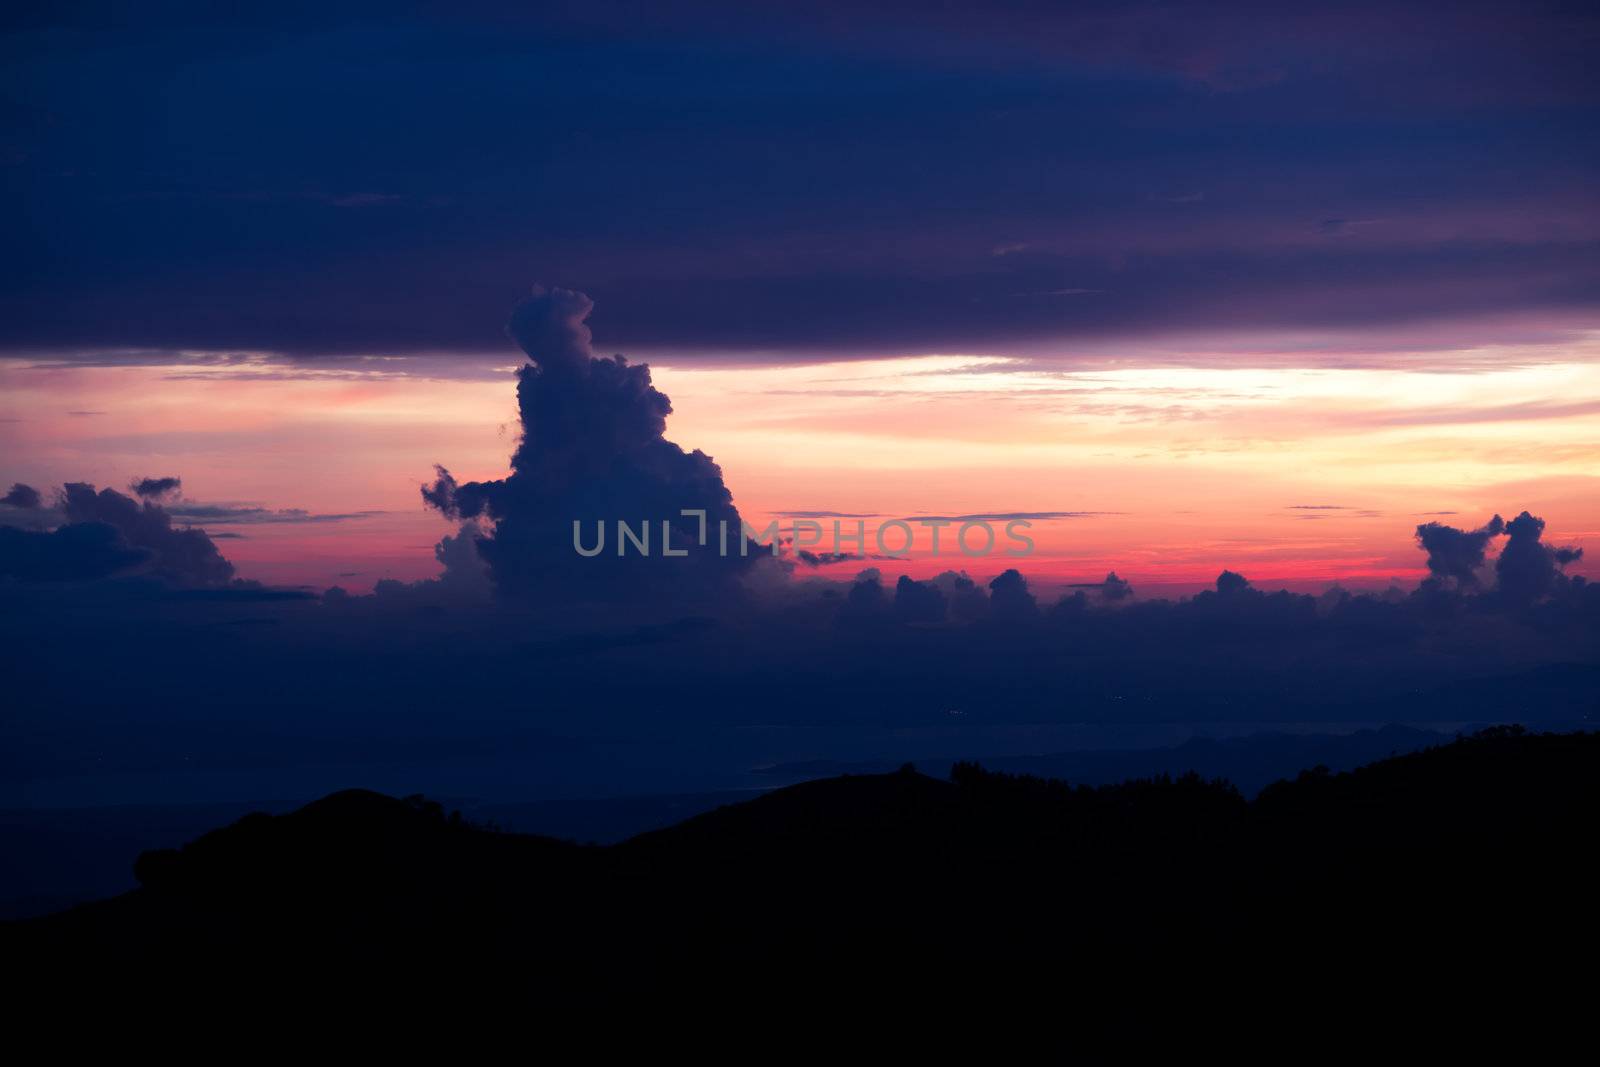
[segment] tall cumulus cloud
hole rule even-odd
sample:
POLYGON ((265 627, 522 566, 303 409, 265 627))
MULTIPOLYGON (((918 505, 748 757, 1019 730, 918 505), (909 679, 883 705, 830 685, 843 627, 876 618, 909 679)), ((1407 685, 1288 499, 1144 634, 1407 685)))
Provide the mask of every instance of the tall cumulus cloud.
POLYGON ((719 467, 700 450, 688 452, 664 438, 670 400, 652 385, 649 366, 594 354, 587 321, 593 302, 581 292, 538 287, 514 309, 506 330, 531 360, 519 370, 517 394, 522 435, 506 479, 459 483, 443 466, 421 492, 425 502, 450 518, 481 524, 474 543, 499 595, 548 602, 641 600, 716 601, 731 593, 762 550, 743 541, 741 521, 719 467), (647 532, 650 554, 645 557, 629 543, 626 555, 619 554, 617 521, 647 532), (599 554, 583 557, 574 548, 574 522, 586 549, 604 538, 599 554), (705 512, 704 539, 699 518, 683 512, 705 512), (722 530, 727 529, 727 555, 721 554, 722 530), (666 547, 685 556, 665 559, 666 547))

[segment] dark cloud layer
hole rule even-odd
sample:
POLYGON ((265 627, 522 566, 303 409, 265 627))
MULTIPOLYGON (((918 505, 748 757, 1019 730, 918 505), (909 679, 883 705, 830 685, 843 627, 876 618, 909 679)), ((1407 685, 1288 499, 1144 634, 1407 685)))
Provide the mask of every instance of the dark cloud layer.
POLYGON ((476 4, 423 14, 392 5, 286 11, 238 23, 192 5, 155 5, 129 21, 116 5, 39 5, 7 20, 0 42, 0 90, 14 103, 3 139, 7 264, 0 267, 0 347, 318 353, 491 352, 498 318, 529 274, 583 285, 609 308, 608 332, 619 345, 838 352, 1261 327, 1353 330, 1482 315, 1590 322, 1600 300, 1594 126, 1593 11, 1564 4, 1098 5, 1012 3, 756 5, 476 4))
POLYGON ((933 583, 916 581, 903 574, 897 581, 894 599, 894 612, 901 621, 912 623, 942 623, 946 619, 947 605, 944 593, 933 583))
MULTIPOLYGON (((432 583, 382 582, 371 597, 328 593, 316 604, 287 591, 92 578, 148 574, 155 557, 106 522, 69 522, 50 534, 0 527, 0 650, 13 654, 0 673, 8 703, 0 728, 0 785, 75 797, 104 788, 127 800, 212 788, 331 789, 361 780, 443 784, 476 796, 535 789, 566 796, 749 786, 749 768, 844 755, 914 758, 919 737, 944 756, 983 756, 1104 728, 1143 731, 1153 724, 1415 721, 1582 723, 1600 683, 1600 585, 1558 573, 1577 551, 1545 545, 1540 519, 1521 513, 1504 527, 1504 548, 1477 586, 1429 578, 1414 592, 1297 594, 1259 589, 1236 570, 1219 575, 1214 589, 1180 601, 1119 596, 1113 576, 1049 603, 1015 570, 986 582, 957 571, 887 587, 875 569, 842 584, 808 575, 705 611, 670 587, 650 587, 659 621, 637 601, 589 614, 568 610, 581 590, 558 586, 546 595, 557 611, 530 611, 520 595, 486 602, 481 513, 438 545, 444 576, 432 583)), ((121 522, 142 505, 91 494, 102 515, 121 522)))
POLYGON ((67 582, 96 580, 127 572, 148 562, 153 554, 150 550, 131 546, 117 527, 103 521, 66 524, 50 532, 29 531, 0 525, 0 578, 30 582, 67 582))

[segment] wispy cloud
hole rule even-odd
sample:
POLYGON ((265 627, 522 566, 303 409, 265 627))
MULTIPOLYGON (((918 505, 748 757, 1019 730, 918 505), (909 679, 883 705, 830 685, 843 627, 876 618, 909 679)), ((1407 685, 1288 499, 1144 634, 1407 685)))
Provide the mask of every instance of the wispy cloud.
POLYGON ((882 513, 856 513, 825 510, 786 510, 775 514, 788 518, 809 519, 836 518, 863 519, 879 517, 882 513))
POLYGON ((225 504, 203 504, 187 501, 180 501, 167 507, 167 511, 175 521, 192 525, 240 525, 329 523, 356 520, 387 514, 383 511, 373 510, 344 513, 313 513, 303 509, 269 509, 257 506, 225 504))
POLYGON ((983 521, 1042 521, 1086 518, 1117 514, 1120 512, 1093 511, 999 511, 958 515, 920 515, 907 517, 904 521, 911 522, 960 522, 983 521))
POLYGON ((1394 412, 1348 413, 1342 420, 1368 426, 1404 426, 1461 425, 1571 418, 1600 415, 1600 400, 1565 402, 1535 400, 1494 406, 1451 408, 1437 407, 1394 412))

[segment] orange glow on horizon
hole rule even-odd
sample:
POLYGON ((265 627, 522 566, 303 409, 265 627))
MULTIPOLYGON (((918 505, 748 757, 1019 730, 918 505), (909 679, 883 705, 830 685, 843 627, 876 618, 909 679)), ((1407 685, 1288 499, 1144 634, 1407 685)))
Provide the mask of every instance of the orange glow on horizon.
MULTIPOLYGON (((1582 544, 1600 525, 1600 343, 1587 341, 1571 350, 1455 373, 1387 367, 1061 367, 1047 362, 965 355, 752 367, 657 364, 654 380, 675 404, 667 437, 716 458, 742 512, 756 526, 796 510, 882 516, 1070 512, 1074 517, 1034 521, 1035 554, 1027 559, 944 557, 848 563, 800 572, 843 578, 870 564, 890 576, 964 569, 983 580, 1014 564, 1042 585, 1097 581, 1112 569, 1142 589, 1184 591, 1208 584, 1226 566, 1264 587, 1413 585, 1422 572, 1412 528, 1433 518, 1465 527, 1526 508, 1547 519, 1549 542, 1582 544)), ((462 380, 217 367, 178 374, 171 367, 41 368, 0 361, 5 478, 45 487, 72 479, 122 489, 134 477, 179 475, 190 500, 303 510, 324 519, 214 527, 241 576, 274 583, 365 589, 384 576, 410 581, 437 573, 431 546, 450 526, 422 507, 416 488, 440 461, 464 479, 502 476, 518 430, 510 380, 462 380)), ((1593 558, 1573 570, 1595 575, 1593 558)))

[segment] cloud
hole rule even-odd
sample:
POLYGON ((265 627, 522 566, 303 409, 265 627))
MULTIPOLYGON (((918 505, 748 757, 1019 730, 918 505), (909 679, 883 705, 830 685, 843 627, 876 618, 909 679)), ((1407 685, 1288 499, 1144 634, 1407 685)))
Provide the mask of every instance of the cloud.
POLYGON ((453 519, 482 523, 473 541, 500 596, 549 602, 638 600, 719 601, 731 594, 762 549, 743 539, 741 521, 718 466, 701 451, 687 452, 663 437, 671 402, 652 385, 648 365, 594 355, 587 321, 593 302, 578 291, 538 288, 513 311, 506 330, 531 360, 517 372, 522 439, 511 459, 512 475, 501 480, 459 483, 443 466, 421 492, 424 502, 453 519), (650 556, 623 547, 619 522, 649 540, 650 556), (604 548, 588 559, 575 552, 575 527, 588 547, 599 538, 604 548), (668 547, 681 557, 663 558, 668 547))
POLYGON ((1132 585, 1112 571, 1107 574, 1103 581, 1092 583, 1071 583, 1067 588, 1089 591, 1098 591, 1105 602, 1116 602, 1131 598, 1133 594, 1132 585))
POLYGON ((1427 554, 1426 564, 1432 578, 1438 582, 1461 588, 1475 587, 1479 582, 1478 572, 1485 562, 1486 551, 1491 539, 1502 534, 1505 528, 1504 520, 1497 513, 1486 525, 1474 531, 1466 531, 1438 522, 1430 522, 1416 526, 1415 536, 1419 545, 1427 554))
POLYGON ((474 524, 466 523, 455 536, 445 535, 435 547, 435 559, 444 568, 438 581, 444 591, 471 597, 487 596, 491 589, 489 574, 476 542, 480 531, 474 524))
POLYGON ((1102 585, 1102 594, 1105 600, 1114 602, 1123 600, 1133 596, 1133 589, 1131 583, 1118 577, 1118 575, 1113 571, 1107 574, 1102 585))
POLYGON ((1503 527, 1508 539, 1496 563, 1497 589, 1512 604, 1528 604, 1550 594, 1562 578, 1561 568, 1582 558, 1582 549, 1573 547, 1555 547, 1543 544, 1541 539, 1546 523, 1525 510, 1503 527))
POLYGON ((156 348, 122 349, 94 347, 90 348, 63 348, 40 352, 8 353, 5 358, 18 360, 26 369, 49 370, 69 368, 92 369, 180 366, 214 368, 233 367, 258 363, 267 357, 259 353, 221 352, 196 352, 184 349, 156 348))
POLYGON ((343 513, 314 513, 301 509, 269 509, 253 505, 207 504, 186 500, 169 503, 165 509, 174 520, 193 525, 237 525, 327 523, 356 520, 384 514, 378 510, 343 513))
POLYGON ((171 516, 163 507, 147 501, 142 503, 108 488, 96 492, 94 486, 84 483, 67 483, 62 489, 60 508, 67 525, 102 524, 113 528, 128 545, 147 554, 147 570, 156 577, 179 586, 220 586, 228 584, 233 576, 233 568, 203 531, 191 528, 175 528, 171 516))
POLYGON ((782 516, 786 518, 810 519, 833 518, 866 519, 877 517, 877 513, 852 513, 824 510, 797 510, 780 512, 782 516))
POLYGON ((1596 95, 1572 15, 1558 4, 1500 13, 1380 11, 1264 20, 1246 4, 1193 13, 1141 4, 1135 12, 1018 3, 1000 20, 971 3, 919 16, 915 47, 885 4, 796 34, 793 17, 738 15, 747 47, 705 50, 705 35, 727 33, 727 12, 674 13, 650 27, 587 24, 581 56, 545 17, 492 26, 467 12, 428 25, 428 54, 463 106, 441 109, 399 45, 415 27, 370 27, 373 62, 356 62, 308 27, 239 27, 242 64, 188 63, 183 108, 94 109, 139 78, 153 46, 203 58, 184 20, 153 15, 137 28, 81 23, 43 60, 15 72, 15 92, 63 121, 18 135, 30 167, 93 154, 119 137, 132 153, 124 167, 76 168, 70 180, 33 181, 17 193, 25 212, 57 221, 51 233, 16 233, 24 263, 117 229, 92 262, 70 261, 4 299, 0 343, 13 350, 102 345, 306 353, 487 350, 495 340, 482 326, 512 296, 508 262, 589 277, 621 308, 613 334, 631 343, 839 353, 873 343, 904 351, 940 344, 1189 332, 1202 325, 1430 321, 1485 310, 1594 310, 1593 164, 1570 153, 1596 95), (246 112, 287 66, 302 72, 301 91, 273 95, 285 121, 255 124, 248 139, 215 117, 246 112), (504 91, 508 69, 554 111, 585 116, 526 137, 525 94, 504 91), (1530 203, 1507 203, 1501 175, 1478 160, 1511 157, 1542 193, 1530 203), (384 99, 410 120, 346 137, 363 99, 384 99), (1006 301, 998 296, 1070 285, 1116 290, 1103 298, 1006 301), (1096 149, 1064 166, 1048 129, 1074 129, 1096 149), (1185 151, 1153 167, 1148 132, 1183 130, 1185 151), (977 122, 950 119, 984 107, 1001 71, 1011 104, 977 122), (1385 219, 1383 243, 1321 235, 1376 219, 1385 219), (193 144, 192 168, 161 167, 160 144, 193 144), (1307 156, 1304 125, 1278 121, 1285 112, 1314 117, 1321 152, 1307 156), (625 177, 650 160, 652 196, 625 177), (797 166, 770 166, 800 143, 810 148, 797 166), (706 84, 740 84, 741 93, 705 94, 706 84), (1221 92, 1272 81, 1273 92, 1221 92), (1430 140, 1442 121, 1460 137, 1430 140), (508 234, 540 235, 520 248, 508 234))
POLYGON ((86 522, 65 525, 49 532, 30 531, 8 526, 0 526, 0 578, 26 582, 65 582, 98 580, 129 571, 146 563, 155 555, 151 550, 131 546, 115 526, 102 522, 86 522))
POLYGON ((1023 621, 1033 619, 1037 614, 1037 602, 1029 590, 1025 577, 1015 568, 1003 572, 989 583, 991 612, 996 619, 1011 621, 1023 621))
POLYGON ((0 497, 0 504, 16 508, 33 509, 38 508, 41 503, 41 496, 35 488, 22 483, 15 483, 4 497, 0 497))
POLYGON ((883 589, 881 572, 876 568, 868 568, 858 573, 849 589, 839 615, 840 621, 847 624, 857 624, 868 623, 885 618, 891 605, 883 589))
POLYGON ((158 499, 170 493, 177 492, 181 487, 181 479, 174 477, 166 477, 154 478, 147 477, 133 481, 130 485, 130 489, 136 496, 146 499, 158 499))
POLYGON ((838 552, 823 552, 819 553, 804 549, 800 549, 794 556, 795 561, 804 566, 811 567, 827 566, 845 562, 858 561, 873 557, 869 557, 854 553, 838 552))
POLYGON ((1371 219, 1360 219, 1354 220, 1338 218, 1324 219, 1316 225, 1317 232, 1325 236, 1342 237, 1352 236, 1358 229, 1379 224, 1379 220, 1371 219))
POLYGON ((1567 580, 1562 569, 1583 557, 1583 549, 1572 546, 1551 546, 1541 543, 1546 522, 1524 510, 1508 523, 1497 514, 1481 528, 1468 532, 1433 521, 1416 527, 1417 542, 1428 552, 1429 584, 1469 591, 1480 586, 1489 544, 1494 537, 1507 536, 1507 541, 1494 565, 1494 596, 1509 606, 1526 606, 1556 593, 1567 580))
POLYGON ((1538 400, 1477 408, 1439 407, 1396 412, 1352 412, 1340 414, 1348 423, 1377 427, 1434 426, 1465 425, 1521 421, 1537 421, 1586 417, 1600 414, 1600 401, 1592 400, 1569 401, 1538 400))
POLYGON ((1219 597, 1237 597, 1252 589, 1249 580, 1240 574, 1226 569, 1218 575, 1215 584, 1215 591, 1219 597))
POLYGON ((903 622, 915 624, 934 624, 944 622, 947 611, 946 597, 936 583, 912 580, 909 576, 901 575, 896 584, 893 608, 896 618, 903 622))
POLYGON ((986 615, 988 610, 988 598, 984 590, 966 572, 946 571, 937 575, 931 580, 933 585, 939 589, 947 601, 949 619, 960 622, 971 622, 986 615))
POLYGON ((1092 511, 998 511, 958 515, 920 515, 908 517, 903 521, 910 522, 959 522, 998 521, 1041 521, 1095 517, 1116 513, 1092 511))
MULTIPOLYGON (((1063 610, 1030 611, 1036 591, 1017 573, 979 583, 956 571, 904 583, 867 570, 855 582, 802 581, 700 628, 648 629, 632 603, 596 619, 573 612, 461 610, 438 593, 466 564, 482 568, 478 523, 447 531, 446 576, 423 593, 395 582, 364 598, 327 594, 320 605, 209 586, 198 592, 152 590, 153 582, 0 583, 0 640, 29 652, 22 693, 6 707, 14 731, 69 722, 104 723, 104 730, 63 738, 50 755, 66 775, 122 773, 131 759, 145 760, 157 785, 189 763, 212 767, 350 767, 356 750, 376 767, 403 740, 423 756, 406 773, 478 776, 478 767, 453 763, 452 746, 473 745, 494 773, 589 788, 606 772, 627 789, 650 788, 714 766, 717 776, 770 760, 785 748, 876 750, 922 735, 987 746, 1024 734, 1053 745, 1063 723, 1266 721, 1342 715, 1354 706, 1378 721, 1425 718, 1455 721, 1524 714, 1551 723, 1591 714, 1600 639, 1600 587, 1571 576, 1529 605, 1477 590, 1446 597, 1346 594, 1333 599, 1251 589, 1243 576, 1185 601, 1145 598, 1115 605, 1077 589, 1063 610), (148 670, 151 663, 182 663, 187 691, 226 694, 227 716, 172 716, 172 672, 148 670), (981 732, 962 738, 943 733, 953 709, 981 732), (664 728, 674 740, 661 768, 649 764, 664 728), (600 730, 605 743, 566 742, 600 730), (81 669, 88 648, 98 670, 81 669)), ((68 553, 55 578, 136 572, 144 565, 111 532, 110 554, 68 553)), ((35 579, 51 570, 36 562, 26 570, 35 579)), ((19 555, 0 547, 0 566, 19 555)), ((49 548, 25 538, 36 557, 49 548)))
POLYGON ((181 588, 226 588, 232 583, 234 569, 203 530, 174 526, 173 516, 153 499, 178 488, 178 478, 136 480, 133 489, 148 498, 142 501, 107 488, 99 491, 87 483, 67 483, 59 490, 54 508, 41 510, 42 493, 20 483, 7 495, 6 502, 33 512, 28 524, 55 529, 24 529, 11 525, 0 527, 0 575, 21 582, 91 581, 135 572, 181 588))

